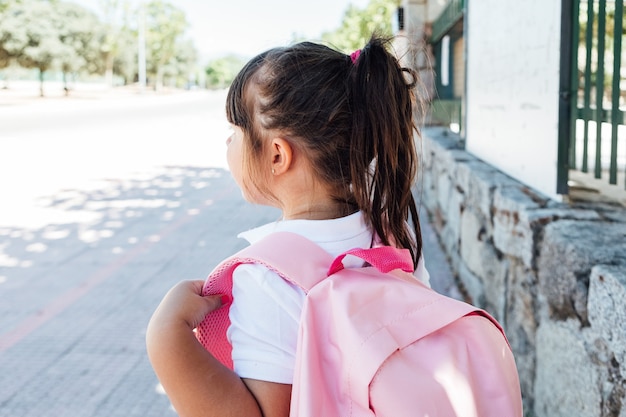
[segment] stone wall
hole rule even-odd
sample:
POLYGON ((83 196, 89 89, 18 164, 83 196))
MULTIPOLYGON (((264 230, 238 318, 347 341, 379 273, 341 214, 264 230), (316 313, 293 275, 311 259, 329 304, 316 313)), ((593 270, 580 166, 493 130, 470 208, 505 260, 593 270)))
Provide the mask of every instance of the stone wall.
POLYGON ((605 416, 626 417, 626 211, 621 207, 595 204, 573 206, 553 201, 459 148, 457 139, 444 128, 426 128, 418 146, 422 156, 420 186, 418 191, 445 248, 461 289, 468 300, 492 313, 504 327, 515 354, 523 392, 526 416, 549 417, 592 417, 605 416))

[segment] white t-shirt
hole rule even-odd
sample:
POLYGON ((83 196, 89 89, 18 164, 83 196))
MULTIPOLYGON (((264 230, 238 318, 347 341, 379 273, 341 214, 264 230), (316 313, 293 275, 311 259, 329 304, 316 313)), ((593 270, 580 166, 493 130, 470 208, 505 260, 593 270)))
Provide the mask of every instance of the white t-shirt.
MULTIPOLYGON (((289 283, 263 266, 259 265, 245 264, 236 268, 233 274, 233 300, 229 315, 231 324, 227 332, 227 336, 232 346, 232 355, 235 372, 241 377, 279 383, 292 384, 293 378, 297 338, 301 312, 305 295, 299 287, 289 283)), ((284 220, 262 226, 240 234, 244 238, 252 244, 272 233, 282 231, 297 233, 316 243, 332 255, 336 256, 353 248, 370 248, 372 241, 372 233, 365 224, 362 213, 358 212, 342 218, 327 220, 284 220)), ((428 285, 429 277, 421 258, 416 274, 428 285)), ((345 266, 351 266, 348 259, 345 266)), ((359 264, 363 261, 353 259, 359 264)))

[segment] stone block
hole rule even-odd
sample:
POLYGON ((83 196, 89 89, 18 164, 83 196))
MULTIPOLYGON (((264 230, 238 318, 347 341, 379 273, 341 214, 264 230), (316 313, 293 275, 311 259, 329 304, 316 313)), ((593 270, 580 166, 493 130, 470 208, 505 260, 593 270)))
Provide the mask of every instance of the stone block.
POLYGON ((580 323, 575 320, 556 322, 546 320, 541 323, 537 331, 537 350, 536 377, 534 389, 534 409, 536 417, 597 417, 601 415, 601 407, 602 397, 599 387, 599 373, 587 354, 584 341, 581 335, 580 323))
POLYGON ((413 188, 414 197, 418 206, 422 205, 427 208, 430 212, 434 211, 437 206, 436 190, 433 181, 434 181, 434 177, 431 173, 427 173, 427 175, 419 175, 417 181, 413 188))
POLYGON ((527 268, 536 268, 536 259, 538 255, 538 242, 545 226, 554 221, 565 219, 593 221, 602 219, 595 211, 587 210, 568 209, 560 206, 541 208, 532 208, 532 202, 528 207, 519 206, 520 211, 511 215, 509 209, 515 209, 512 204, 503 204, 498 192, 494 202, 502 207, 500 211, 494 209, 494 228, 498 224, 497 233, 494 231, 494 241, 499 249, 508 254, 522 259, 527 268))
POLYGON ((446 218, 448 217, 447 212, 449 206, 449 202, 451 194, 451 190, 452 184, 449 176, 445 173, 440 173, 434 180, 436 192, 438 205, 444 212, 446 218))
POLYGON ((606 218, 606 219, 610 221, 622 223, 626 223, 626 210, 608 210, 602 212, 602 216, 606 218))
POLYGON ((537 265, 539 289, 547 303, 550 316, 555 319, 565 319, 569 317, 577 317, 584 325, 588 322, 587 311, 589 282, 592 268, 597 265, 614 265, 622 268, 626 268, 626 249, 624 244, 626 233, 626 224, 573 220, 561 220, 550 223, 544 228, 537 265))
POLYGON ((442 246, 443 246, 447 253, 453 253, 458 254, 459 250, 459 230, 451 227, 447 224, 445 224, 440 232, 442 246))
POLYGON ((492 173, 495 169, 482 161, 474 157, 473 157, 465 161, 459 162, 456 167, 454 175, 456 183, 459 188, 465 192, 468 192, 471 179, 474 175, 474 172, 480 170, 492 173))
POLYGON ((467 209, 462 213, 460 244, 460 252, 461 258, 467 267, 483 284, 486 307, 500 322, 504 318, 506 291, 507 261, 499 256, 486 232, 485 221, 471 209, 467 209))
POLYGON ((534 234, 527 216, 528 210, 539 208, 539 204, 522 191, 522 187, 516 186, 512 187, 500 187, 496 189, 494 193, 493 210, 493 236, 495 247, 502 252, 511 256, 522 259, 526 267, 532 267, 534 255, 534 234))
POLYGON ((588 311, 589 321, 592 327, 606 342, 620 366, 621 376, 626 377, 626 275, 624 267, 599 265, 592 268, 589 286, 588 305, 588 311))
POLYGON ((536 333, 537 323, 535 311, 536 283, 537 279, 533 271, 524 267, 519 260, 509 259, 509 268, 507 284, 505 319, 501 321, 515 356, 521 386, 524 398, 531 399, 533 392, 533 386, 535 378, 535 371, 536 333))
POLYGON ((461 216, 464 209, 464 194, 455 188, 454 187, 449 190, 449 197, 447 206, 441 206, 443 213, 446 217, 446 224, 450 231, 450 236, 454 241, 453 247, 458 251, 458 242, 460 238, 461 228, 461 216))
POLYGON ((483 282, 467 268, 466 264, 459 258, 458 266, 457 267, 459 280, 462 288, 469 298, 468 302, 480 308, 485 308, 485 294, 483 282))
POLYGON ((449 176, 454 171, 455 159, 453 155, 451 150, 447 150, 439 149, 433 147, 434 152, 432 158, 432 167, 447 173, 449 176))
POLYGON ((483 267, 480 263, 481 256, 479 252, 487 245, 490 238, 486 231, 486 226, 487 220, 475 212, 474 208, 468 208, 461 214, 460 230, 461 244, 460 249, 461 257, 472 271, 482 276, 481 272, 483 267))
POLYGON ((485 276, 483 281, 484 285, 486 308, 493 313, 497 320, 502 321, 506 318, 507 281, 508 277, 508 264, 507 260, 499 260, 494 250, 486 249, 483 254, 485 276))
POLYGON ((478 208, 485 217, 491 219, 493 214, 492 209, 494 193, 497 189, 509 186, 516 186, 518 183, 494 168, 486 164, 471 164, 473 170, 469 179, 467 197, 468 204, 478 208))
POLYGON ((416 152, 418 156, 419 165, 418 167, 423 170, 427 170, 432 166, 433 154, 432 150, 430 146, 431 141, 419 136, 415 138, 415 142, 416 152))

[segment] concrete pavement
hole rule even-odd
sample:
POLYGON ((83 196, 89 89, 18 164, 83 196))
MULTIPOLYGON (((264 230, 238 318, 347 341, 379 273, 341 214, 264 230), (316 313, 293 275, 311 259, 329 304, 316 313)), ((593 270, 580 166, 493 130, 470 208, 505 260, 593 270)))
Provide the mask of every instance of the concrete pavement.
MULTIPOLYGON (((0 417, 55 416, 71 417, 156 416, 175 415, 147 360, 144 342, 146 324, 161 298, 172 285, 181 279, 204 278, 215 264, 244 245, 236 236, 238 232, 277 219, 279 213, 274 209, 252 206, 244 202, 228 171, 218 167, 181 164, 177 166, 165 166, 142 177, 109 178, 101 188, 58 190, 45 200, 46 209, 88 220, 80 222, 40 221, 39 227, 0 225, 0 417)), ((422 215, 426 264, 434 287, 457 295, 448 265, 426 216, 422 215)))

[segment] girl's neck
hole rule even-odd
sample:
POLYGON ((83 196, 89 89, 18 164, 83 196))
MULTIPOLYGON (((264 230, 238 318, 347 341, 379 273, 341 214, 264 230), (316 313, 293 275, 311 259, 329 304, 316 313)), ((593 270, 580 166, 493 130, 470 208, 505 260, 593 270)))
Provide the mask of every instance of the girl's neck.
POLYGON ((347 216, 356 212, 357 209, 346 203, 334 202, 330 204, 311 204, 304 206, 295 207, 283 210, 283 220, 293 220, 297 219, 306 220, 326 220, 339 218, 347 216))
POLYGON ((324 220, 342 218, 359 210, 348 201, 343 201, 337 198, 341 193, 320 181, 318 172, 310 166, 305 157, 297 157, 295 152, 288 169, 272 176, 269 186, 271 194, 275 197, 274 201, 282 211, 284 220, 293 220, 297 219, 308 220, 324 220))

